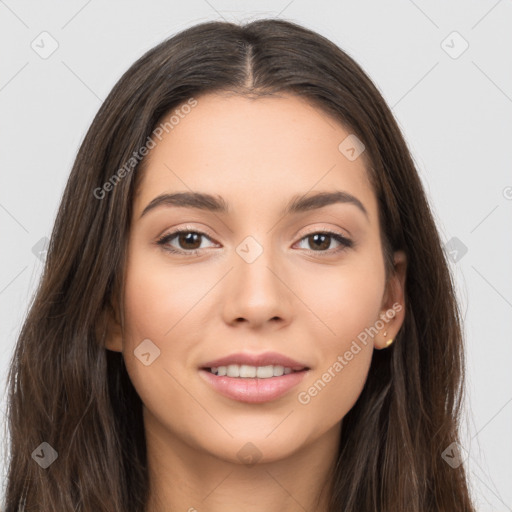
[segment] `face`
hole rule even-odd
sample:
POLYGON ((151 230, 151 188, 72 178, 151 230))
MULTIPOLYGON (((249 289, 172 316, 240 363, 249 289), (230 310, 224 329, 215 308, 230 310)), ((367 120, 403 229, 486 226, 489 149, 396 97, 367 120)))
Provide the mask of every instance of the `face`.
POLYGON ((122 335, 110 337, 107 348, 122 351, 130 377, 143 402, 146 425, 165 433, 167 438, 221 459, 240 462, 244 450, 256 450, 267 461, 284 458, 338 428, 362 391, 374 349, 383 348, 386 340, 396 335, 403 318, 395 304, 403 304, 401 280, 386 282, 376 198, 368 179, 363 156, 348 159, 338 146, 351 132, 300 98, 292 96, 257 99, 209 94, 197 98, 197 103, 150 151, 148 164, 136 196, 129 240, 123 303, 125 322, 122 335), (213 198, 192 204, 162 195, 205 193, 213 198), (221 357, 228 376, 214 375, 204 368, 221 357), (323 200, 303 202, 319 193, 340 193, 323 200), (249 363, 238 378, 233 376, 239 367, 228 363, 249 363), (395 311, 394 319, 383 321, 380 315, 395 311), (256 359, 271 352, 270 359, 256 359))

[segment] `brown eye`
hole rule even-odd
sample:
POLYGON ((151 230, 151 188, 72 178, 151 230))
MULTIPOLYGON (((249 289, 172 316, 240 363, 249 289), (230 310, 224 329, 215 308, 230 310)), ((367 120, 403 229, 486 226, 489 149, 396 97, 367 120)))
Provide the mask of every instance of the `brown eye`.
POLYGON ((307 237, 310 244, 310 247, 314 247, 316 251, 316 249, 322 250, 329 249, 332 237, 326 234, 314 234, 307 237))
MULTIPOLYGON (((205 238, 211 240, 205 233, 187 229, 181 229, 165 235, 158 240, 157 244, 162 246, 165 250, 172 253, 185 255, 196 254, 200 252, 202 239, 205 238), (178 246, 170 243, 176 239, 178 246)), ((303 237, 300 242, 307 241, 308 246, 305 250, 320 254, 331 255, 345 249, 353 246, 353 242, 347 238, 335 232, 316 232, 303 237), (338 248, 331 249, 331 245, 333 240, 339 244, 338 248)))
POLYGON ((200 252, 202 239, 203 238, 209 239, 209 237, 204 233, 187 229, 181 229, 165 235, 158 240, 157 244, 162 246, 166 250, 173 253, 186 254, 194 254, 200 252), (170 244, 175 239, 176 239, 178 246, 170 244))
POLYGON ((203 236, 195 232, 190 232, 186 233, 179 233, 177 236, 178 243, 180 247, 186 249, 197 249, 201 246, 201 242, 200 237, 203 236), (199 240, 199 245, 198 243, 199 240))
POLYGON ((353 246, 353 242, 347 238, 337 233, 331 232, 315 232, 317 233, 312 233, 303 238, 300 242, 306 241, 307 245, 306 249, 310 252, 333 254, 346 248, 349 248, 353 246), (333 240, 339 244, 339 248, 331 249, 330 247, 333 240))

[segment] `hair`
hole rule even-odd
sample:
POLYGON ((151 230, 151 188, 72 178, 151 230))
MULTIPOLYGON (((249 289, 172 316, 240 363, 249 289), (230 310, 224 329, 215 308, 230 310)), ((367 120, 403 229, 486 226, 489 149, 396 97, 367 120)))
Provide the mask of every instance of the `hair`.
POLYGON ((192 99, 205 94, 227 92, 256 98, 284 93, 300 96, 348 128, 364 143, 367 173, 379 204, 379 223, 387 277, 393 270, 392 251, 403 250, 408 259, 405 287, 405 319, 392 347, 374 353, 366 383, 356 403, 344 417, 338 456, 329 485, 330 512, 425 512, 429 511, 474 512, 463 463, 454 469, 441 458, 442 451, 458 439, 459 416, 464 390, 464 362, 462 324, 453 282, 432 213, 409 150, 389 107, 362 68, 335 44, 319 34, 286 20, 264 19, 248 23, 204 22, 182 31, 146 52, 122 75, 98 111, 80 147, 64 191, 51 236, 43 273, 17 341, 8 372, 8 426, 11 438, 4 511, 143 512, 149 500, 149 486, 141 400, 130 381, 121 353, 105 349, 104 318, 122 301, 125 258, 134 197, 147 157, 126 171, 109 187, 104 185, 144 146, 163 116, 192 99), (58 452, 58 459, 45 470, 33 461, 33 452, 45 441, 58 452), (93 193, 103 186, 102 199, 93 193))

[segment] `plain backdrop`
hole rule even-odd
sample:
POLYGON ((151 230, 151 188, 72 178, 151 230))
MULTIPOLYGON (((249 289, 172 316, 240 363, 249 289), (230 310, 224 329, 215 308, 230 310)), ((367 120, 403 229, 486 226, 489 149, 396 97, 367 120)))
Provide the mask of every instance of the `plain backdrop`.
MULTIPOLYGON (((278 17, 299 23, 324 35, 348 52, 369 74, 394 112, 411 150, 435 214, 456 284, 465 322, 467 366, 467 400, 461 427, 472 491, 479 511, 512 511, 512 336, 512 174, 511 170, 512 112, 512 4, 511 0, 453 1, 308 1, 302 0, 261 1, 195 0, 187 2, 74 0, 37 2, 4 0, 0 2, 0 46, 2 50, 0 73, 0 220, 1 250, 0 279, 0 362, 1 420, 5 421, 5 379, 10 357, 41 272, 46 238, 50 234, 60 198, 79 146, 102 101, 125 70, 148 49, 186 27, 209 20, 247 21, 265 17, 278 17)), ((0 483, 5 484, 5 467, 0 467, 0 483)))

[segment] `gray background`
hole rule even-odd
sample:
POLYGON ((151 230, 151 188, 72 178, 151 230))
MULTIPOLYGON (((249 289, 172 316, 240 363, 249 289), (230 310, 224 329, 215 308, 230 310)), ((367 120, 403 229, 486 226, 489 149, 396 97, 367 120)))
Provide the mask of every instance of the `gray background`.
MULTIPOLYGON (((510 258, 512 251, 512 175, 510 171, 512 131, 512 1, 506 0, 431 2, 417 0, 316 2, 297 0, 249 2, 218 0, 197 0, 189 2, 84 1, 42 2, 0 0, 0 46, 3 50, 0 77, 1 152, 0 157, 0 225, 1 241, 0 288, 0 371, 1 411, 5 410, 5 375, 14 344, 42 269, 40 254, 44 249, 44 237, 49 236, 62 192, 80 143, 102 101, 125 70, 147 50, 181 29, 206 20, 244 21, 271 16, 295 21, 330 38, 358 61, 376 83, 399 122, 417 164, 450 257, 465 320, 467 355, 467 402, 463 418, 462 433, 471 485, 479 511, 512 511, 512 373, 509 368, 512 360, 512 286, 510 258), (54 39, 59 47, 47 57, 54 39)), ((0 466, 0 481, 5 484, 5 467, 0 466)), ((441 453, 445 447, 431 447, 441 453)))

